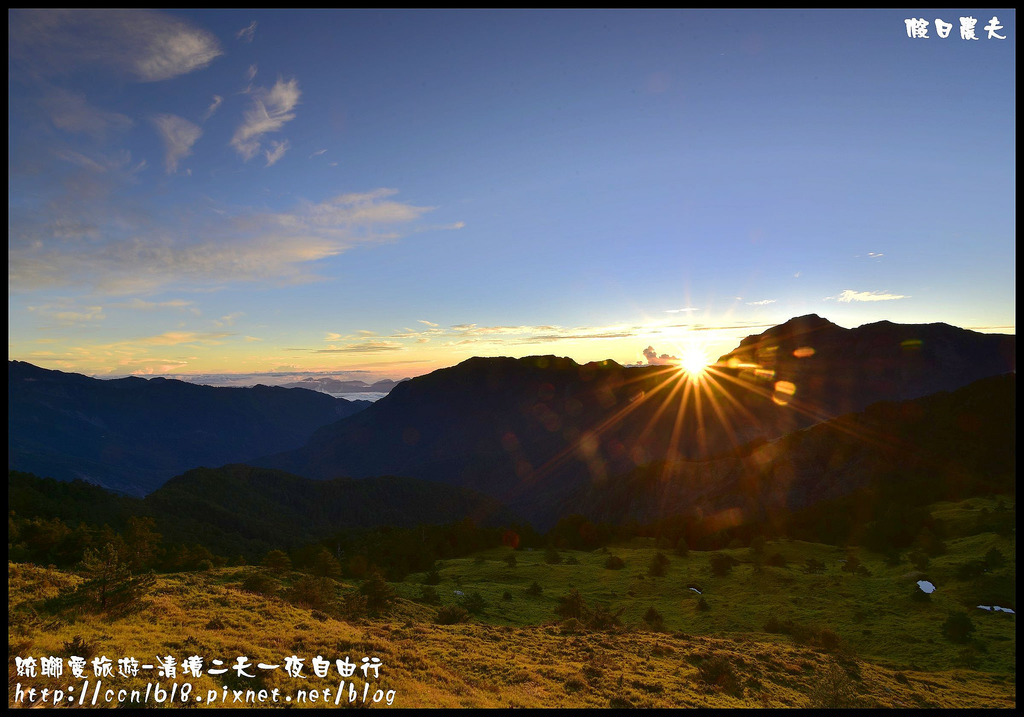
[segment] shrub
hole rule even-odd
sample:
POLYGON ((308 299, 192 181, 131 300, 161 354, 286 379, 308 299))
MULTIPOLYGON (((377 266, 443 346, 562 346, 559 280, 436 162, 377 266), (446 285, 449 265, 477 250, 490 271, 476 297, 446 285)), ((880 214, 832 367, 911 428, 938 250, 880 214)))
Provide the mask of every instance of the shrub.
POLYGON ((257 571, 246 576, 241 585, 242 589, 248 592, 265 595, 272 595, 277 591, 279 584, 277 580, 261 571, 257 571))
POLYGON ((504 559, 509 568, 515 568, 517 565, 517 559, 514 552, 510 552, 504 559))
POLYGON ((288 592, 289 601, 297 604, 319 609, 330 606, 334 600, 334 582, 327 578, 317 578, 308 575, 300 577, 288 592))
POLYGON ((644 622, 653 630, 662 630, 664 627, 664 617, 651 605, 645 613, 643 617, 644 622))
POLYGON ((618 556, 612 555, 605 561, 604 568, 612 570, 619 570, 624 568, 625 564, 623 560, 618 556))
POLYGON ((824 572, 825 568, 825 564, 813 558, 808 558, 805 564, 804 572, 810 574, 819 574, 824 572))
POLYGON ((870 573, 866 566, 864 566, 857 556, 851 554, 847 556, 846 560, 842 568, 843 571, 866 576, 870 576, 870 573))
POLYGON ((278 573, 284 572, 292 569, 292 562, 288 554, 280 550, 273 550, 268 552, 263 561, 263 565, 272 571, 278 573))
POLYGON ((732 695, 737 696, 742 695, 743 689, 739 682, 731 664, 725 656, 716 655, 702 662, 697 668, 700 681, 708 685, 732 695))
POLYGON ((830 664, 820 675, 816 676, 808 695, 810 702, 809 707, 817 709, 845 709, 863 707, 863 701, 857 694, 855 683, 842 668, 835 664, 830 664))
POLYGON ((711 609, 705 598, 702 595, 697 602, 697 607, 699 611, 707 611, 711 609))
POLYGON ((482 613, 487 608, 487 603, 479 592, 474 592, 465 598, 463 605, 469 613, 478 614, 482 613))
POLYGON ((713 553, 710 558, 710 563, 713 574, 720 577, 728 575, 731 572, 735 559, 728 555, 721 553, 713 553))
POLYGON ((587 625, 590 629, 602 631, 612 630, 620 625, 620 617, 625 609, 624 607, 614 612, 604 606, 599 605, 592 612, 587 620, 587 625))
POLYGON ((561 557, 556 549, 550 546, 545 552, 545 562, 549 564, 560 564, 562 561, 561 557))
POLYGON ((441 625, 450 625, 465 622, 469 619, 469 614, 467 610, 461 606, 457 605, 448 605, 438 609, 434 620, 441 625))
POLYGON ((383 612, 389 608, 395 597, 394 593, 381 574, 378 570, 374 569, 367 580, 363 582, 359 589, 360 593, 366 597, 367 603, 367 609, 373 612, 383 612))
POLYGON ((538 596, 542 594, 542 589, 540 585, 535 581, 524 591, 529 595, 538 596))
POLYGON ((669 559, 663 554, 659 550, 652 559, 649 565, 648 570, 649 575, 656 577, 661 577, 666 574, 669 566, 669 559))
POLYGON ((564 619, 574 618, 583 621, 586 616, 587 610, 584 600, 577 589, 572 589, 570 593, 559 598, 559 603, 554 612, 564 619))
POLYGON ((63 654, 67 656, 77 656, 89 659, 93 657, 98 651, 98 645, 88 641, 80 635, 75 635, 71 641, 62 642, 63 654))
POLYGON ((986 569, 986 563, 981 560, 971 560, 956 567, 955 576, 957 580, 966 581, 974 580, 983 575, 986 569))
POLYGON ((436 585, 440 584, 441 580, 439 573, 436 567, 432 567, 425 575, 423 581, 423 585, 436 585))
POLYGON ((908 554, 908 558, 915 568, 922 571, 926 569, 930 562, 929 555, 923 550, 919 549, 915 549, 908 554))
POLYGON ((1003 567, 1006 563, 1006 558, 997 548, 991 548, 986 554, 984 559, 986 567, 990 570, 994 570, 1003 567))
POLYGON ((677 556, 682 557, 688 557, 689 549, 685 538, 680 537, 675 546, 675 552, 677 556))
POLYGON ((766 560, 766 564, 770 566, 777 567, 784 567, 788 564, 785 558, 781 553, 776 552, 769 556, 766 560))
POLYGON ((440 598, 435 587, 428 585, 424 585, 421 589, 421 594, 418 601, 428 604, 440 604, 440 598))
POLYGON ((967 643, 975 630, 975 626, 966 613, 962 611, 951 613, 943 625, 942 630, 943 634, 950 640, 957 643, 967 643))

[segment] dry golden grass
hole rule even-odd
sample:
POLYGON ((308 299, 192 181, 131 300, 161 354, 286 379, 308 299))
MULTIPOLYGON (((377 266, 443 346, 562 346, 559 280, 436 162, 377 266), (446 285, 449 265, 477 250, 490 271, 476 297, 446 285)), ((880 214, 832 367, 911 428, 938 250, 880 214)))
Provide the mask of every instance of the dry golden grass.
MULTIPOLYGON (((283 600, 242 591, 239 570, 161 576, 135 612, 119 616, 46 614, 39 601, 75 586, 79 579, 66 573, 27 565, 9 565, 9 706, 16 707, 15 687, 79 684, 77 680, 17 676, 14 657, 69 655, 65 644, 78 639, 114 661, 128 655, 150 663, 158 656, 217 658, 230 666, 239 655, 276 664, 293 654, 305 659, 307 680, 290 677, 281 669, 257 672, 254 679, 226 677, 229 688, 242 690, 279 689, 282 696, 316 688, 336 689, 340 679, 333 665, 335 659, 377 657, 384 663, 378 680, 370 680, 371 690, 394 690, 393 707, 804 707, 816 705, 912 708, 1015 707, 1014 678, 965 670, 935 672, 899 671, 843 654, 831 654, 761 634, 731 639, 629 630, 611 633, 564 630, 559 625, 501 626, 474 623, 443 626, 432 624, 434 609, 402 599, 388 619, 361 619, 351 623, 283 600), (310 660, 319 654, 333 663, 328 677, 320 680, 310 673, 310 660)), ((222 691, 226 679, 207 675, 189 679, 178 675, 177 683, 192 682, 193 696, 222 691)), ((156 677, 108 678, 110 686, 142 689, 156 677)), ((363 681, 357 671, 355 683, 361 696, 363 681)))

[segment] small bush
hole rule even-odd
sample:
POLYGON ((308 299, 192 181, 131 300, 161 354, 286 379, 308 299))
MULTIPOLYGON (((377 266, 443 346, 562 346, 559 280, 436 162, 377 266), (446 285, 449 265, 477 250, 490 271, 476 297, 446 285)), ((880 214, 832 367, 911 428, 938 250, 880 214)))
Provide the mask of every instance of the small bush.
POLYGON ((467 610, 461 606, 457 605, 448 605, 438 609, 435 618, 436 624, 445 625, 450 625, 465 622, 469 619, 469 614, 467 610))
POLYGON ((717 576, 722 577, 728 575, 731 571, 736 560, 730 556, 722 553, 713 553, 710 558, 711 571, 717 576))
POLYGON ((440 598, 436 589, 432 586, 428 585, 424 585, 421 589, 421 594, 418 600, 426 604, 440 604, 440 598))
POLYGON ((67 656, 77 656, 89 659, 93 657, 98 651, 98 646, 94 643, 87 641, 82 635, 77 635, 70 641, 64 641, 62 644, 62 653, 67 656))
POLYGON ((697 602, 697 609, 700 611, 709 611, 710 607, 705 598, 702 595, 697 602))
POLYGON ((278 573, 284 572, 292 569, 292 562, 288 554, 280 550, 271 550, 265 557, 263 561, 263 565, 272 571, 278 573))
POLYGON ((925 571, 930 563, 930 557, 923 549, 915 549, 908 554, 908 558, 917 570, 925 571))
POLYGON ((975 630, 975 626, 966 613, 962 611, 951 613, 943 625, 942 630, 943 634, 950 640, 957 643, 965 643, 969 641, 971 636, 975 630))
POLYGON ((781 553, 775 552, 766 559, 766 564, 773 567, 784 567, 788 564, 785 558, 781 553))
POLYGON ((685 538, 680 537, 675 546, 675 554, 680 557, 687 557, 689 553, 689 549, 685 538))
POLYGON ((311 576, 303 576, 297 580, 287 594, 288 600, 293 603, 317 609, 322 609, 328 607, 334 602, 335 594, 333 581, 327 578, 315 578, 311 576))
POLYGON ((565 690, 570 694, 581 690, 587 687, 586 683, 578 678, 574 677, 570 677, 564 684, 565 690))
POLYGON ((866 566, 864 566, 857 556, 851 554, 847 556, 846 560, 842 568, 843 571, 865 576, 870 576, 870 573, 866 566))
POLYGON ((619 570, 624 568, 625 564, 623 560, 618 556, 612 555, 605 561, 604 568, 611 570, 619 570))
POLYGON ((989 570, 995 570, 1005 566, 1006 564, 1006 559, 1002 552, 995 548, 991 548, 985 555, 984 559, 986 566, 989 570))
POLYGON ((575 618, 582 621, 586 617, 587 609, 583 598, 577 589, 572 589, 570 593, 559 598, 559 604, 555 610, 556 614, 564 619, 575 618))
POLYGON ((863 707, 863 701, 857 693, 855 683, 842 668, 835 664, 830 664, 820 675, 816 675, 808 696, 810 701, 809 707, 817 709, 845 709, 863 707))
POLYGON ((395 594, 384 578, 378 570, 373 570, 367 580, 363 582, 359 589, 360 593, 366 597, 368 610, 372 612, 382 612, 387 610, 395 599, 395 594))
POLYGON ((808 558, 805 564, 804 572, 810 574, 822 574, 825 570, 825 564, 813 558, 808 558))
POLYGON ((725 656, 716 655, 698 665, 698 677, 700 681, 719 690, 735 696, 741 696, 744 688, 740 684, 731 663, 725 656))
POLYGON ((655 609, 652 605, 645 613, 643 617, 644 622, 653 630, 662 630, 664 627, 664 619, 660 612, 655 609))
POLYGON ((545 563, 550 564, 559 564, 563 561, 557 550, 553 548, 548 548, 545 552, 545 563))
POLYGON ((277 580, 264 572, 259 571, 250 574, 244 579, 241 585, 242 589, 248 592, 264 595, 271 595, 277 592, 280 585, 277 580))
POLYGON ((981 560, 972 560, 958 565, 955 571, 955 579, 962 581, 971 581, 976 579, 985 573, 986 569, 986 562, 981 560))
POLYGON ((592 612, 587 620, 587 625, 591 630, 606 631, 610 631, 620 626, 620 617, 625 609, 624 607, 614 612, 604 606, 599 605, 592 612))
POLYGON ((647 573, 653 577, 662 577, 666 575, 670 561, 663 553, 657 552, 650 562, 647 573))
POLYGON ((479 592, 474 592, 466 597, 463 604, 467 611, 473 614, 478 614, 483 613, 487 606, 487 603, 479 592))
POLYGON ((542 588, 535 580, 525 591, 528 595, 539 596, 542 594, 542 588))

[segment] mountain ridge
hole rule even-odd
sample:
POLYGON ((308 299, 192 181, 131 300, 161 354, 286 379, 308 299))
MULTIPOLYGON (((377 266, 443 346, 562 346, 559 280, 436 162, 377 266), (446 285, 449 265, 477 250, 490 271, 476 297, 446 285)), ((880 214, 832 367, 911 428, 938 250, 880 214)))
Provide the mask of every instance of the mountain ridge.
POLYGON ((561 503, 588 483, 626 474, 638 466, 666 460, 704 460, 729 453, 750 442, 771 440, 837 416, 858 412, 879 401, 907 400, 959 388, 983 377, 1015 370, 1015 336, 979 334, 947 325, 905 325, 882 323, 847 330, 815 315, 796 318, 745 340, 716 365, 707 381, 693 388, 675 366, 623 367, 611 361, 584 363, 553 356, 474 358, 404 383, 364 412, 318 429, 304 448, 260 459, 255 463, 315 478, 393 473, 472 487, 535 516, 546 512, 544 504, 561 503))
POLYGON ((370 404, 365 401, 348 401, 313 391, 259 385, 247 388, 203 386, 173 379, 129 377, 105 380, 37 367, 25 362, 9 361, 9 468, 68 480, 78 478, 129 494, 143 495, 184 470, 201 465, 220 465, 254 457, 274 444, 284 449, 301 445, 318 426, 349 416, 370 404))

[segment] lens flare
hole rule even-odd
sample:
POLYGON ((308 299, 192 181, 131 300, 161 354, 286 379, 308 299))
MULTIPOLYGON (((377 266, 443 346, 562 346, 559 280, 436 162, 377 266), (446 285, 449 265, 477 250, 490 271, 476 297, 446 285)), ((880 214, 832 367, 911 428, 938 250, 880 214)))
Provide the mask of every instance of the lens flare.
POLYGON ((710 360, 706 352, 703 348, 696 346, 691 346, 684 351, 680 359, 680 368, 693 378, 699 378, 704 374, 708 367, 710 360))

